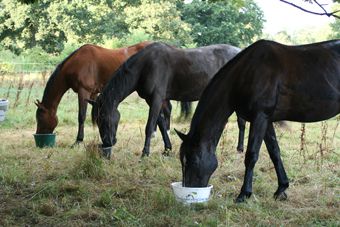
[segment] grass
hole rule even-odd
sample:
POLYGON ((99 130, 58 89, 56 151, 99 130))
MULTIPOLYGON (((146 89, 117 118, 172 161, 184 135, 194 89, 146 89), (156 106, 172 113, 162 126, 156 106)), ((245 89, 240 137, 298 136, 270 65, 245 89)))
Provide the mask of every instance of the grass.
MULTIPOLYGON (((33 136, 36 128, 34 99, 41 99, 44 87, 38 80, 30 90, 30 83, 26 81, 16 108, 11 105, 4 122, 0 123, 1 142, 0 147, 0 226, 155 226, 319 226, 340 226, 339 201, 340 169, 339 165, 340 137, 337 117, 327 121, 327 128, 320 123, 306 124, 304 145, 305 149, 304 153, 300 152, 301 123, 288 123, 288 128, 277 128, 282 157, 290 182, 287 201, 276 201, 272 198, 278 184, 275 172, 264 145, 261 150, 259 160, 255 167, 253 195, 245 204, 235 204, 234 200, 241 188, 244 171, 244 154, 237 154, 236 149, 238 132, 235 115, 233 116, 224 131, 217 150, 219 165, 210 182, 214 186, 211 200, 205 205, 186 206, 176 202, 170 187, 170 182, 181 180, 181 168, 178 156, 180 140, 171 129, 170 135, 174 150, 169 157, 162 157, 163 143, 159 132, 152 140, 151 157, 140 160, 148 108, 144 101, 133 94, 120 105, 121 119, 118 130, 117 143, 113 150, 111 160, 101 159, 96 150, 96 144, 100 142, 97 129, 92 127, 89 118, 86 123, 84 144, 74 148, 69 148, 76 138, 77 128, 77 96, 70 90, 63 99, 58 110, 59 124, 57 128, 57 147, 41 149, 35 147, 33 136), (32 100, 26 105, 28 94, 32 100)), ((172 127, 186 132, 189 127, 189 122, 177 122, 178 106, 173 102, 172 127)), ((4 80, 0 85, 0 98, 7 94, 10 82, 4 80)), ((15 82, 9 94, 9 99, 12 105, 17 95, 15 82)))

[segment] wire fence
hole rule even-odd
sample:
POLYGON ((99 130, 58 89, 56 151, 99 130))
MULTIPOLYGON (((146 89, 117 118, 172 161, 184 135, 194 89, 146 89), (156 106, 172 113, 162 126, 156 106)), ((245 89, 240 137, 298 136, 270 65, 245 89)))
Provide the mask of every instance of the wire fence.
POLYGON ((0 73, 3 74, 7 74, 26 73, 37 73, 49 71, 53 70, 55 67, 55 65, 51 64, 42 63, 28 62, 0 62, 0 73))
POLYGON ((22 104, 29 105, 32 101, 32 92, 37 92, 37 90, 41 89, 45 86, 48 79, 55 67, 55 65, 42 63, 28 62, 6 62, 2 61, 4 62, 0 62, 0 98, 8 99, 11 100, 11 108, 15 108, 19 105, 22 104))

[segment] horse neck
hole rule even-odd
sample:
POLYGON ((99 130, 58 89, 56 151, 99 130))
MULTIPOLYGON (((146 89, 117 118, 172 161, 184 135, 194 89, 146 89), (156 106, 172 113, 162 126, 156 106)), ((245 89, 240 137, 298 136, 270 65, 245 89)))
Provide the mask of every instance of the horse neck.
POLYGON ((110 100, 110 103, 114 103, 116 106, 134 91, 136 90, 137 85, 140 75, 141 74, 132 69, 127 69, 126 63, 123 64, 116 72, 115 74, 102 92, 103 96, 110 100))
POLYGON ((65 78, 64 79, 61 73, 60 75, 56 75, 53 79, 51 77, 49 80, 45 88, 42 100, 42 104, 43 104, 45 108, 52 112, 56 112, 58 106, 60 102, 62 97, 64 94, 69 88, 66 83, 65 78))
POLYGON ((336 40, 335 42, 334 40, 334 47, 333 48, 337 53, 338 54, 340 55, 340 40, 336 40))
MULTIPOLYGON (((223 77, 215 79, 204 92, 199 102, 194 115, 192 121, 190 129, 189 136, 191 138, 203 146, 207 144, 212 147, 216 148, 224 128, 230 115, 234 112, 234 109, 230 99, 231 95, 231 82, 219 92, 214 85, 221 83, 220 79, 223 77)), ((219 75, 217 74, 215 77, 219 75)))

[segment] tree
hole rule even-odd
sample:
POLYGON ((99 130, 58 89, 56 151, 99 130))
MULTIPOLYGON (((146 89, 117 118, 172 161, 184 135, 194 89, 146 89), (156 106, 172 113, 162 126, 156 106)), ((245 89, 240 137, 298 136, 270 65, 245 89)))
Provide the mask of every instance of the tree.
POLYGON ((129 30, 132 31, 138 29, 151 36, 155 40, 160 40, 172 43, 178 45, 189 45, 193 43, 191 36, 190 37, 191 26, 187 23, 181 20, 180 13, 175 5, 179 2, 175 0, 170 1, 160 0, 141 0, 141 4, 137 6, 129 6, 125 7, 124 12, 126 16, 125 22, 129 25, 129 30))
MULTIPOLYGON (((308 2, 312 4, 316 4, 319 7, 320 11, 311 11, 306 9, 302 7, 297 4, 294 3, 287 0, 280 0, 280 1, 290 5, 303 11, 309 13, 317 15, 325 15, 329 17, 334 17, 338 19, 340 19, 340 15, 336 14, 340 11, 340 9, 335 10, 331 12, 329 12, 325 9, 324 5, 317 0, 304 0, 302 1, 308 2)), ((338 3, 340 3, 340 0, 333 0, 333 2, 338 3)))
POLYGON ((242 46, 249 45, 254 37, 260 35, 263 27, 263 13, 257 5, 251 0, 244 0, 244 5, 235 5, 230 1, 223 1, 209 2, 194 0, 192 3, 183 5, 182 12, 182 19, 192 25, 192 30, 191 35, 198 46, 208 45, 215 43, 228 43, 237 46, 242 46))
POLYGON ((102 0, 80 1, 55 0, 57 1, 40 0, 32 4, 24 4, 16 1, 6 0, 0 2, 1 9, 0 14, 0 42, 6 47, 17 52, 17 53, 25 49, 39 46, 49 53, 59 53, 64 47, 65 41, 83 43, 87 42, 98 43, 102 41, 104 37, 123 36, 123 33, 129 31, 123 20, 115 10, 111 1, 102 0))
MULTIPOLYGON (((339 39, 340 37, 340 20, 335 20, 334 22, 330 24, 330 25, 332 32, 329 37, 331 39, 339 39)), ((340 4, 334 4, 332 11, 333 10, 338 9, 340 8, 340 4)), ((340 13, 338 13, 338 16, 340 16, 340 13)))

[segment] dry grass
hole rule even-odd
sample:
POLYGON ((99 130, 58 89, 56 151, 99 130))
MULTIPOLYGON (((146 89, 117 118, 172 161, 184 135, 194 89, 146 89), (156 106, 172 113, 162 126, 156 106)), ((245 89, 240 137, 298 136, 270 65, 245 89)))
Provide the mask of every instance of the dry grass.
MULTIPOLYGON (((0 226, 23 226, 27 225, 48 226, 237 226, 340 226, 339 206, 340 174, 339 160, 340 146, 340 135, 337 118, 327 121, 327 128, 323 123, 306 124, 303 137, 304 153, 300 153, 301 145, 301 124, 289 122, 289 128, 277 128, 283 159, 290 182, 287 201, 275 201, 272 196, 277 187, 275 171, 264 146, 255 169, 254 182, 254 194, 245 204, 237 204, 233 202, 241 187, 244 173, 244 154, 236 153, 237 125, 233 116, 223 134, 217 150, 219 165, 211 180, 214 187, 211 201, 207 205, 185 206, 176 202, 170 188, 170 183, 181 179, 181 169, 178 154, 180 140, 172 130, 170 134, 173 145, 173 151, 170 157, 162 158, 163 145, 160 133, 152 140, 151 157, 141 160, 140 158, 144 136, 144 129, 147 113, 147 105, 135 95, 128 98, 120 107, 122 118, 118 130, 118 142, 114 148, 111 160, 100 159, 96 151, 96 145, 99 141, 97 130, 92 128, 88 120, 86 124, 84 145, 71 149, 70 145, 75 141, 77 126, 77 103, 75 94, 69 91, 64 98, 58 111, 59 123, 57 130, 57 147, 45 149, 36 149, 32 135, 35 130, 35 106, 19 100, 17 108, 10 107, 6 121, 0 124, 1 141, 0 146, 0 226)), ((24 88, 20 96, 25 101, 28 95, 34 100, 41 97, 43 88, 38 86, 24 88)), ((189 122, 179 123, 174 115, 172 126, 183 131, 188 130, 189 122)), ((0 89, 0 96, 6 95, 9 84, 3 83, 0 89)), ((16 91, 9 95, 10 101, 16 99, 16 91)), ((177 106, 174 102, 174 113, 178 112, 177 106)))

